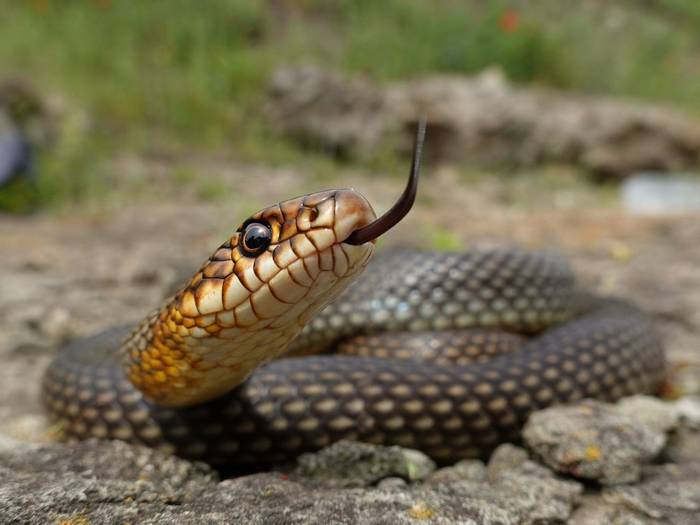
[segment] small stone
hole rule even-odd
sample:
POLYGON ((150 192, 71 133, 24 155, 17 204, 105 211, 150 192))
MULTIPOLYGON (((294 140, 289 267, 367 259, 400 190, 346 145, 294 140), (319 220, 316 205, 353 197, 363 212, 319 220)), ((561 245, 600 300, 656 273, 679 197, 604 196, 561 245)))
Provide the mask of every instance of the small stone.
POLYGON ((43 312, 41 316, 36 321, 35 325, 37 330, 41 335, 45 336, 55 343, 59 344, 64 343, 70 339, 73 334, 72 329, 71 316, 69 311, 63 307, 58 306, 50 308, 43 312))
POLYGON ((427 484, 441 484, 454 481, 470 481, 481 482, 486 481, 486 468, 483 462, 476 460, 463 460, 450 467, 445 467, 437 470, 428 476, 424 482, 427 484))
POLYGON ((406 480, 400 477, 388 477, 381 480, 376 484, 377 488, 382 489, 389 489, 402 488, 408 486, 406 480))
POLYGON ((340 441, 314 453, 304 454, 298 458, 295 474, 335 487, 354 487, 369 486, 386 477, 398 476, 410 481, 424 479, 435 470, 435 463, 422 452, 395 446, 389 447, 350 441, 340 441))
POLYGON ((532 476, 544 478, 554 478, 554 474, 550 470, 531 460, 527 451, 521 448, 511 444, 502 444, 492 454, 487 467, 488 479, 494 481, 508 474, 517 473, 528 476, 532 476))
POLYGON ((591 400, 585 400, 574 405, 554 407, 534 413, 528 421, 523 431, 523 437, 528 447, 548 466, 558 472, 568 474, 578 478, 595 480, 603 484, 629 483, 639 480, 642 466, 656 458, 666 442, 665 434, 649 427, 616 410, 614 406, 591 400))

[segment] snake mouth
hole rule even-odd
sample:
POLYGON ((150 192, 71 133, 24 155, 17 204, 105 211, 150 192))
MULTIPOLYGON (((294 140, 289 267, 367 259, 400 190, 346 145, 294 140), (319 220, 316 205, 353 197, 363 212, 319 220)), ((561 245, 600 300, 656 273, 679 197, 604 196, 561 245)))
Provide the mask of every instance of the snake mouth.
POLYGON ((418 123, 413 150, 411 167, 408 181, 403 193, 390 210, 374 221, 354 231, 345 239, 344 244, 360 245, 374 240, 392 228, 406 216, 414 204, 417 191, 421 157, 426 129, 426 120, 424 116, 418 123))

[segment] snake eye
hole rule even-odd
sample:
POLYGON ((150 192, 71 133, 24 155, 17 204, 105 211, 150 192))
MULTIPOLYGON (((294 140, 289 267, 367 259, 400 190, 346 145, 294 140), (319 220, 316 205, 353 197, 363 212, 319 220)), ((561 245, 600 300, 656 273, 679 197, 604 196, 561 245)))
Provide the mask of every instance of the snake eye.
POLYGON ((269 245, 272 239, 272 234, 270 229, 267 225, 260 223, 249 223, 245 228, 242 235, 242 241, 241 245, 244 255, 249 256, 256 256, 263 252, 269 245))

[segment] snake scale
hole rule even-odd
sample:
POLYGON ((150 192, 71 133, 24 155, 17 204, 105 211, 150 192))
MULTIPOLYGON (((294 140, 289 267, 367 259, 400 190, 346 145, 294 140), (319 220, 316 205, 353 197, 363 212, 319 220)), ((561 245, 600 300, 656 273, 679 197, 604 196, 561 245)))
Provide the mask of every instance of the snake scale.
POLYGON ((635 393, 653 393, 661 387, 664 368, 663 350, 651 322, 627 303, 581 298, 566 262, 554 255, 505 248, 456 253, 392 252, 372 258, 376 238, 406 215, 415 198, 421 138, 419 134, 410 181, 399 202, 378 220, 368 202, 352 189, 316 193, 271 206, 250 217, 210 257, 185 287, 136 327, 119 327, 66 345, 48 368, 43 384, 43 403, 68 438, 118 438, 224 466, 276 464, 342 439, 419 448, 441 463, 485 455, 501 442, 517 440, 524 421, 533 410, 586 397, 611 400, 635 393))

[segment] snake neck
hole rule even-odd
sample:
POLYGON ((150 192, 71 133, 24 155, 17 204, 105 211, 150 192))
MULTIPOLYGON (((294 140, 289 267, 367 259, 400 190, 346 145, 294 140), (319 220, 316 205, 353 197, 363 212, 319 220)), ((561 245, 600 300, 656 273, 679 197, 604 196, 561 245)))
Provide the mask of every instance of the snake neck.
POLYGON ((131 333, 121 348, 126 376, 146 397, 160 405, 177 407, 193 405, 219 397, 244 381, 254 369, 283 353, 307 322, 329 303, 363 270, 374 250, 374 244, 370 242, 355 246, 342 242, 354 229, 371 221, 375 215, 364 198, 349 190, 338 190, 298 198, 259 212, 246 222, 259 221, 271 230, 273 238, 269 248, 253 258, 240 248, 241 229, 216 250, 182 290, 146 319, 131 333))

